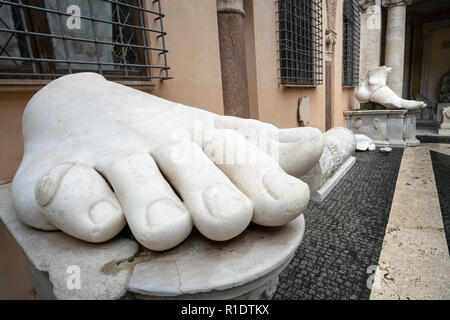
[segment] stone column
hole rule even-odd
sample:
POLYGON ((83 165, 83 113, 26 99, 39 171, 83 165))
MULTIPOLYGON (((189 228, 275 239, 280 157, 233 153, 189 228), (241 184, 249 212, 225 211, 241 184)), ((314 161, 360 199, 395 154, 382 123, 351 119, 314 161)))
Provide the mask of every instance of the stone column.
POLYGON ((336 0, 326 0, 327 16, 327 26, 325 32, 325 42, 326 46, 325 59, 325 96, 326 94, 325 103, 325 126, 326 130, 332 129, 333 117, 333 97, 334 75, 333 69, 334 65, 334 49, 336 42, 337 34, 335 30, 335 25, 336 7, 337 5, 336 0))
POLYGON ((403 89, 404 53, 405 55, 405 34, 406 12, 406 6, 412 3, 412 0, 383 0, 382 5, 388 8, 388 12, 386 32, 385 66, 392 67, 392 71, 388 79, 387 84, 398 96, 402 97, 403 89))
POLYGON ((225 115, 249 118, 250 113, 249 109, 248 86, 246 60, 244 22, 245 13, 243 9, 243 0, 217 0, 218 26, 220 53, 221 68, 224 111, 225 115))
POLYGON ((360 0, 361 18, 360 61, 360 82, 362 81, 369 69, 380 66, 382 30, 381 25, 382 20, 381 17, 381 0, 360 0))

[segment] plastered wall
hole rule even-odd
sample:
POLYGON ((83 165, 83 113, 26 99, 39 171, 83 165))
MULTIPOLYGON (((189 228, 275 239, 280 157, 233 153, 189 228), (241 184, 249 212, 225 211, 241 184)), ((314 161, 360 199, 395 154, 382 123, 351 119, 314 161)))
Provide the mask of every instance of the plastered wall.
POLYGON ((21 122, 23 111, 28 101, 35 92, 25 92, 21 91, 15 92, 9 92, 3 91, 0 87, 0 184, 8 182, 11 180, 21 161, 23 152, 23 146, 21 122))
MULTIPOLYGON (((254 45, 256 54, 255 61, 255 67, 257 95, 256 100, 259 118, 259 120, 269 122, 277 126, 284 128, 298 126, 298 99, 304 95, 310 97, 310 125, 325 130, 325 89, 324 85, 320 85, 314 88, 293 88, 283 89, 279 84, 279 75, 277 21, 277 5, 275 1, 267 0, 244 0, 247 8, 252 6, 254 39, 247 38, 247 46, 254 45)), ((246 20, 250 22, 250 18, 246 16, 246 20)), ((248 16, 252 12, 247 12, 248 16)), ((247 24, 247 28, 252 27, 247 24)))
MULTIPOLYGON (((334 80, 333 93, 333 99, 332 97, 333 104, 332 108, 333 112, 332 117, 332 121, 333 127, 339 127, 337 126, 345 127, 345 119, 343 115, 344 111, 355 108, 356 102, 354 95, 355 91, 355 87, 344 87, 342 84, 342 74, 343 68, 342 64, 343 58, 343 1, 337 1, 336 18, 336 27, 337 37, 334 52, 333 76, 334 80)), ((360 36, 364 38, 364 35, 360 36)))
POLYGON ((445 28, 434 31, 432 37, 432 45, 430 57, 430 65, 428 75, 428 92, 427 97, 432 101, 436 103, 439 99, 440 80, 445 73, 450 72, 450 46, 448 45, 450 42, 450 28, 445 28))
MULTIPOLYGON (((170 68, 169 75, 175 78, 167 81, 157 82, 152 94, 177 102, 211 111, 223 115, 223 102, 218 33, 217 12, 216 1, 206 0, 185 1, 173 0, 161 0, 162 10, 165 14, 164 23, 164 29, 167 33, 165 40, 168 49, 167 58, 170 68)), ((161 39, 157 39, 156 34, 152 34, 151 39, 152 46, 161 47, 161 39)), ((162 64, 162 55, 153 55, 152 58, 155 64, 162 64)), ((147 20, 148 27, 158 27, 159 21, 147 20)), ((147 1, 147 5, 152 8, 152 1, 147 1)))
MULTIPOLYGON (((259 120, 269 122, 283 128, 298 126, 298 99, 303 96, 310 96, 310 125, 325 131, 325 83, 314 87, 289 88, 283 89, 279 84, 279 76, 277 18, 277 5, 275 1, 269 0, 244 0, 244 9, 246 13, 246 42, 250 97, 250 107, 251 115, 257 115, 259 120)), ((343 88, 342 83, 342 1, 338 1, 338 6, 336 14, 336 30, 338 34, 335 50, 333 73, 334 82, 333 93, 333 112, 332 117, 334 126, 345 126, 343 111, 355 107, 354 88, 343 88)), ((323 39, 325 34, 326 18, 326 7, 323 3, 323 39)), ((325 43, 322 50, 325 52, 325 43)))

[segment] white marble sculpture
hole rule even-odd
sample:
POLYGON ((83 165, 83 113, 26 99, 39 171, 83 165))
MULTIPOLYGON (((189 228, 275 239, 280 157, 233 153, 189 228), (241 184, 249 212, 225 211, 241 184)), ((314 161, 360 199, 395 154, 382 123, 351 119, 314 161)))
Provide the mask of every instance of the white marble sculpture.
POLYGON ((426 106, 423 101, 407 100, 401 98, 387 86, 386 81, 388 76, 392 69, 392 68, 384 66, 379 67, 376 67, 369 70, 356 92, 355 97, 362 103, 373 102, 382 105, 389 109, 404 109, 408 110, 419 109, 426 106))
POLYGON ((301 179, 307 183, 310 189, 311 195, 311 199, 319 202, 323 200, 346 173, 354 164, 357 159, 353 155, 355 151, 356 143, 355 137, 351 130, 341 127, 336 127, 327 131, 323 134, 324 144, 324 150, 319 160, 311 170, 305 175, 301 179))
POLYGON ((241 233, 251 221, 264 226, 279 226, 289 222, 302 213, 310 198, 308 186, 298 179, 311 169, 320 157, 323 149, 323 138, 320 130, 313 128, 279 129, 272 125, 258 121, 217 115, 206 111, 171 102, 110 81, 95 73, 79 73, 65 76, 51 82, 34 95, 26 107, 23 117, 24 157, 12 183, 12 201, 18 216, 24 224, 45 230, 61 230, 77 238, 91 242, 101 242, 113 238, 127 223, 138 242, 152 250, 165 250, 176 246, 188 236, 193 225, 207 238, 220 241, 230 239, 241 233), (259 159, 255 162, 221 161, 212 146, 234 144, 234 149, 224 147, 226 158, 235 150, 245 150, 259 159), (279 150, 277 159, 261 150, 261 145, 250 138, 257 130, 270 132, 274 138, 269 139, 273 148, 279 150), (195 135, 200 123, 202 136, 208 134, 208 139, 197 139, 195 135))
POLYGON ((367 136, 362 134, 355 134, 354 137, 356 141, 356 150, 361 151, 367 151, 365 150, 374 151, 376 148, 376 146, 373 140, 367 136))
POLYGON ((441 112, 442 112, 442 120, 439 126, 438 133, 441 135, 450 135, 450 106, 443 108, 441 112))

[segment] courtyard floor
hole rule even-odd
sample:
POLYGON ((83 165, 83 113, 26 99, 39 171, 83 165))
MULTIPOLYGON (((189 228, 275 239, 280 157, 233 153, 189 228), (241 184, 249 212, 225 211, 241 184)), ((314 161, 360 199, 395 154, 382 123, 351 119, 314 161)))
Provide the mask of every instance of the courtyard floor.
MULTIPOLYGON (((305 212, 306 228, 303 240, 291 262, 280 276, 278 288, 273 298, 278 300, 291 299, 436 299, 450 299, 450 143, 442 139, 433 144, 423 140, 420 146, 403 149, 395 148, 389 153, 375 152, 356 152, 357 162, 322 203, 311 202, 305 212)), ((20 249, 16 246, 5 251, 8 261, 0 261, 0 271, 7 274, 18 298, 34 298, 25 267, 20 249)), ((4 243, 15 243, 6 231, 0 228, 0 239, 4 243)), ((122 236, 130 232, 126 227, 122 236)))
POLYGON ((311 202, 305 212, 306 228, 304 239, 290 264, 280 276, 280 283, 274 299, 450 299, 450 260, 449 256, 450 222, 450 144, 423 143, 417 147, 402 149, 394 148, 391 153, 369 152, 358 152, 355 165, 322 203, 311 202))

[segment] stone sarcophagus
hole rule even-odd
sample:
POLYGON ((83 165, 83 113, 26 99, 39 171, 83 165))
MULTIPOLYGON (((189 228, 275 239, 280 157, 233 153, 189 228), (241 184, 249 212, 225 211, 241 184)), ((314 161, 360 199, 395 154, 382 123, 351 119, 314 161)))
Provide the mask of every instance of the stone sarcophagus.
POLYGON ((346 123, 346 127, 351 130, 354 134, 363 134, 371 138, 375 142, 376 146, 383 146, 398 147, 415 146, 421 143, 415 138, 416 116, 417 110, 400 110, 349 110, 344 112, 346 123))

